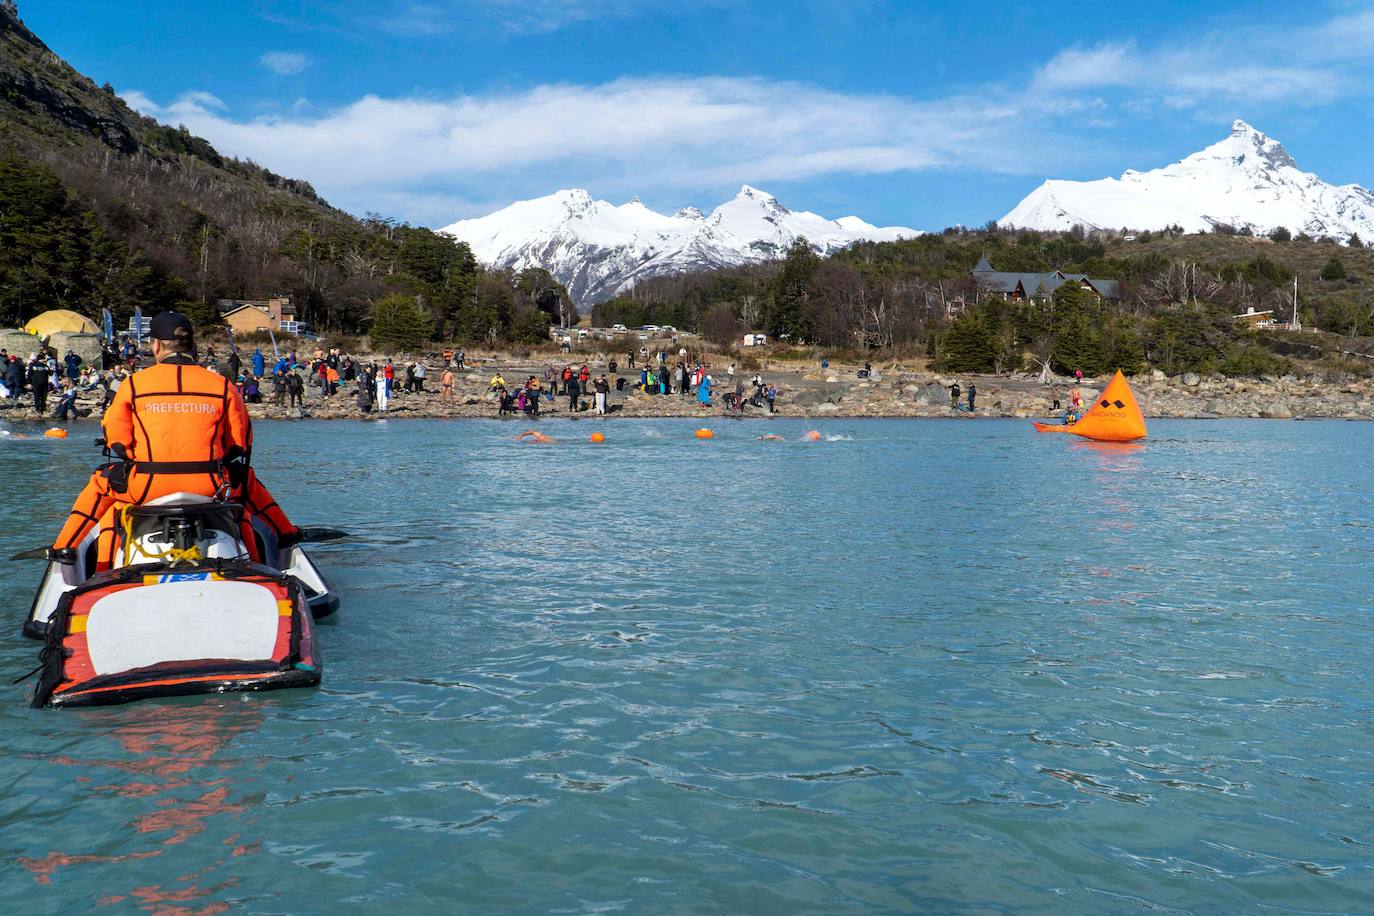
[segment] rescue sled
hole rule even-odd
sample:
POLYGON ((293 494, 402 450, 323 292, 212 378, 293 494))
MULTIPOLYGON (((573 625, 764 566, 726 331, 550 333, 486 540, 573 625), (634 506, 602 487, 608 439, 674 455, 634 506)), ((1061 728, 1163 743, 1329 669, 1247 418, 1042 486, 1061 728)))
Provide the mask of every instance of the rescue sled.
POLYGON ((315 643, 314 606, 326 615, 337 608, 338 601, 300 546, 280 547, 270 531, 254 526, 262 556, 273 559, 272 565, 251 561, 242 539, 242 507, 190 494, 174 494, 146 505, 124 508, 116 536, 116 564, 112 569, 89 573, 95 562, 95 532, 80 546, 76 564, 49 564, 25 629, 26 635, 46 637, 34 707, 109 704, 160 696, 312 686, 320 682, 321 666, 315 643))

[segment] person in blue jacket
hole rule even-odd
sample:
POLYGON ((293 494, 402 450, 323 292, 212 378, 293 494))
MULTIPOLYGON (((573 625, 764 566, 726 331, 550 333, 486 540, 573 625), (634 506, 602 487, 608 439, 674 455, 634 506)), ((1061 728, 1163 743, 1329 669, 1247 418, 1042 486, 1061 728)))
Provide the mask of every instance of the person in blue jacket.
POLYGON ((255 348, 252 357, 253 376, 261 378, 265 373, 265 358, 260 348, 255 348))
POLYGON ((700 404, 709 406, 711 389, 713 382, 712 376, 706 375, 698 386, 697 397, 700 404))

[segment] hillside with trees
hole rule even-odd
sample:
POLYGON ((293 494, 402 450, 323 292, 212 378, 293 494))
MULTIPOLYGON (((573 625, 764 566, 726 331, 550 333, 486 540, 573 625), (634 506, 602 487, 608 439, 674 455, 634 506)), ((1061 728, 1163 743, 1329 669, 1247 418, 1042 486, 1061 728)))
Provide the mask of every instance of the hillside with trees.
POLYGON ((1374 254, 1355 238, 1347 245, 1278 232, 1268 239, 1224 233, 1047 233, 1003 230, 990 226, 982 230, 953 229, 898 242, 862 243, 824 260, 799 243, 779 264, 657 279, 595 308, 595 323, 666 324, 699 331, 722 345, 749 331, 762 331, 777 339, 849 351, 868 358, 924 353, 935 366, 962 372, 1035 371, 1047 360, 1056 371, 1157 368, 1172 373, 1191 371, 1246 376, 1291 372, 1294 360, 1315 361, 1332 371, 1367 375, 1374 366, 1374 342, 1365 337, 1374 332, 1374 254), (1069 283, 1052 297, 1034 302, 1008 301, 978 288, 969 272, 983 254, 1002 271, 1082 273, 1121 282, 1123 299, 1112 303, 1069 283), (1298 279, 1298 316, 1306 332, 1251 329, 1233 318, 1249 309, 1269 311, 1285 326, 1292 318, 1294 279, 1298 279))
POLYGON ((329 206, 306 181, 282 177, 252 162, 226 157, 182 127, 165 126, 130 109, 109 85, 99 86, 56 56, 8 9, 0 6, 0 325, 13 326, 47 308, 70 308, 93 317, 108 306, 122 326, 136 304, 149 311, 178 306, 204 322, 215 319, 215 301, 292 294, 300 318, 323 330, 362 334, 370 329, 379 303, 405 297, 411 304, 404 335, 490 341, 546 337, 548 325, 569 312, 567 293, 541 270, 522 276, 482 270, 466 246, 431 231, 375 216, 359 219, 329 206))

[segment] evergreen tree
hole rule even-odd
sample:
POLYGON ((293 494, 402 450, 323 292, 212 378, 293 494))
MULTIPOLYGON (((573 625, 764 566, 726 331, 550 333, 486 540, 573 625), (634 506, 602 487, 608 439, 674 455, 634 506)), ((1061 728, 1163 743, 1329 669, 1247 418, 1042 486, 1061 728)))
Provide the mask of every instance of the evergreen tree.
POLYGON ((988 372, 993 370, 997 359, 997 345, 994 337, 980 315, 970 311, 952 323, 944 338, 941 350, 940 364, 946 372, 988 372))
POLYGON ((798 237, 792 244, 780 271, 769 284, 768 297, 762 317, 767 331, 776 338, 786 335, 795 341, 809 339, 813 325, 810 307, 820 260, 806 239, 798 237))
POLYGON ((1065 283, 1056 290, 1053 297, 1053 321, 1054 337, 1050 353, 1051 368, 1062 374, 1071 374, 1078 370, 1090 375, 1096 375, 1106 370, 1108 361, 1107 343, 1103 328, 1104 318, 1100 303, 1094 294, 1075 283, 1065 283))
POLYGON ((403 294, 391 294, 374 303, 370 338, 373 347, 382 351, 416 350, 430 337, 433 330, 433 322, 424 308, 419 305, 414 297, 403 294))
POLYGON ((551 317, 548 313, 538 308, 527 308, 516 315, 510 329, 510 337, 514 342, 529 344, 546 343, 549 339, 549 329, 552 324, 551 317))
POLYGON ((1337 281, 1347 279, 1347 274, 1344 265, 1338 257, 1334 254, 1327 260, 1320 273, 1321 279, 1328 281, 1337 281))

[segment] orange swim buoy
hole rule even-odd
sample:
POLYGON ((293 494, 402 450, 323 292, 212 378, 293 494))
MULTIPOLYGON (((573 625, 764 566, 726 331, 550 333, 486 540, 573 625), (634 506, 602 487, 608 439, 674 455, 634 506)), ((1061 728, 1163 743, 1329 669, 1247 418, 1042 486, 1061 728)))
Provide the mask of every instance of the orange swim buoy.
POLYGON ((822 437, 818 430, 812 430, 805 433, 804 438, 809 441, 820 441, 822 437))
POLYGON ((603 433, 599 432, 593 432, 590 437, 590 442, 595 443, 605 443, 605 437, 603 433))
POLYGON ((708 428, 700 428, 695 431, 696 438, 701 439, 710 439, 714 438, 714 431, 708 428))
POLYGON ((63 439, 67 438, 69 434, 67 430, 62 428, 51 428, 45 431, 44 436, 48 438, 54 438, 63 439))
POLYGON ((1105 389, 1097 397, 1096 403, 1073 425, 1032 423, 1039 432, 1066 432, 1092 440, 1104 442, 1129 442, 1146 438, 1147 434, 1144 416, 1122 372, 1118 370, 1105 389))

